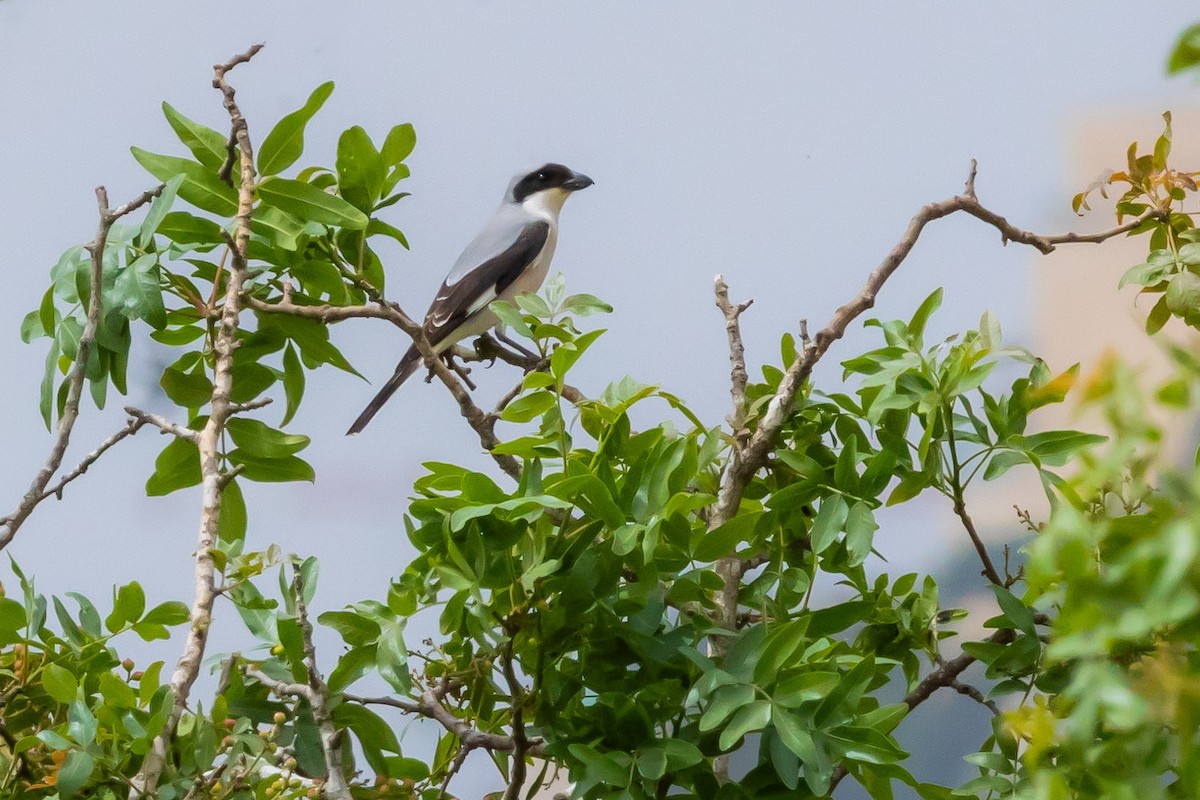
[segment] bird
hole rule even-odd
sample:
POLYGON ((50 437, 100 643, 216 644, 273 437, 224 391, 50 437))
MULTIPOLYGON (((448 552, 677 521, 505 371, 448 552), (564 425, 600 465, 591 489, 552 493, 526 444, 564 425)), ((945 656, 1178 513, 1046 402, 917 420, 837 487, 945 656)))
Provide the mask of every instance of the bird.
MULTIPOLYGON (((501 320, 488 307, 495 300, 511 300, 517 293, 538 291, 546 277, 556 248, 559 213, 570 194, 593 185, 594 180, 561 164, 551 162, 517 175, 511 180, 499 209, 460 255, 440 287, 425 316, 422 331, 437 355, 442 353, 461 340, 483 334, 498 326, 501 320)), ((422 357, 414 343, 406 352, 388 380, 347 431, 347 435, 359 434, 388 400, 422 363, 422 357)))

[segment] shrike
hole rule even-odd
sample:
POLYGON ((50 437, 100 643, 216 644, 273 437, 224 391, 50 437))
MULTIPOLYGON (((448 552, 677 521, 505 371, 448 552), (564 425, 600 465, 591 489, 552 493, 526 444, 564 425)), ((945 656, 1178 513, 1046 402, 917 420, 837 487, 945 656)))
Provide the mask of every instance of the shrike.
MULTIPOLYGON (((589 177, 556 163, 548 163, 528 173, 516 176, 510 183, 503 203, 486 226, 465 249, 445 279, 425 317, 423 330, 435 353, 441 354, 460 340, 485 333, 499 324, 499 319, 488 307, 495 300, 510 300, 520 292, 537 292, 547 275, 556 245, 559 213, 568 195, 594 184, 589 177)), ((392 376, 349 429, 348 435, 360 432, 392 395, 420 366, 422 358, 414 343, 407 351, 392 376)))

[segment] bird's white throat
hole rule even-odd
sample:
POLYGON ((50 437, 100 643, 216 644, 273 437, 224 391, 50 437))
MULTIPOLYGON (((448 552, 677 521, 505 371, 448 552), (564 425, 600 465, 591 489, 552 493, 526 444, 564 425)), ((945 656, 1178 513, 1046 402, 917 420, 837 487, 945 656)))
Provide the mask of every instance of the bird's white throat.
POLYGON ((556 222, 559 214, 570 192, 560 188, 552 188, 535 192, 524 199, 521 204, 526 211, 552 222, 556 222))

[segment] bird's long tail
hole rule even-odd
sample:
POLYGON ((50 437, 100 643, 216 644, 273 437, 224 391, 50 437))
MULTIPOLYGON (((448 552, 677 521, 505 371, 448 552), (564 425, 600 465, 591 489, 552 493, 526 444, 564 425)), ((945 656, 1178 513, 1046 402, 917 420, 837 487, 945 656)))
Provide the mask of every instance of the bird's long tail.
POLYGON ((410 346, 397 367, 393 375, 370 402, 348 430, 346 435, 353 435, 362 431, 380 409, 406 380, 416 372, 421 362, 421 356, 415 346, 410 346))

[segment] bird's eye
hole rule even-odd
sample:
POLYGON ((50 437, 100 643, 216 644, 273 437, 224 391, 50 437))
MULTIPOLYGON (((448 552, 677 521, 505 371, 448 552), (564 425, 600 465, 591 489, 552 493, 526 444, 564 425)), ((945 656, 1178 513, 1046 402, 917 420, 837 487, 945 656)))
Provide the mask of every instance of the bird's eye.
POLYGON ((539 172, 536 177, 539 181, 544 182, 548 181, 548 177, 547 173, 543 172, 539 172))

